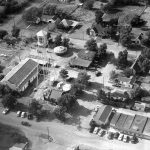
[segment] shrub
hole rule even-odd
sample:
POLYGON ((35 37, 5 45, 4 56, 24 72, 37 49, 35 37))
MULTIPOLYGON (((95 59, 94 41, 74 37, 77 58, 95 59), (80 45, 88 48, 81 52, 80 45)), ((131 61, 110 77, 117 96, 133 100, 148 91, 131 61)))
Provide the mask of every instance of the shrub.
POLYGON ((6 30, 0 30, 0 39, 3 39, 8 33, 6 30))
POLYGON ((94 0, 86 0, 84 4, 84 8, 90 10, 93 8, 94 0))

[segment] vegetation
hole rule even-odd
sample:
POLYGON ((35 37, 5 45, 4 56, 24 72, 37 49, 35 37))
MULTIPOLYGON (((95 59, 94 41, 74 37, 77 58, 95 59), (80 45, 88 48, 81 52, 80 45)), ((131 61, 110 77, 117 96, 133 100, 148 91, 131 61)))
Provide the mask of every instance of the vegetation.
POLYGON ((55 46, 60 46, 62 43, 62 35, 60 34, 56 36, 54 42, 55 46))
POLYGON ((89 84, 90 75, 88 75, 86 71, 83 71, 78 73, 78 78, 77 76, 76 82, 81 84, 85 87, 87 87, 89 84))
POLYGON ((107 48, 107 44, 105 43, 101 45, 100 45, 98 49, 97 54, 98 58, 102 59, 106 58, 107 53, 106 52, 107 48))
POLYGON ((22 17, 26 23, 36 23, 39 17, 39 19, 40 19, 42 15, 42 10, 36 7, 31 7, 31 8, 24 12, 23 16, 22 17))
POLYGON ((91 10, 92 9, 94 4, 94 0, 86 0, 84 3, 83 7, 86 9, 91 10))
POLYGON ((118 75, 115 70, 114 70, 110 72, 110 80, 115 80, 118 76, 118 75))
POLYGON ((6 30, 0 30, 0 39, 3 39, 8 33, 6 30))
POLYGON ((126 68, 123 72, 126 77, 130 77, 130 76, 134 75, 134 73, 133 69, 129 68, 126 68))
POLYGON ((37 116, 35 117, 39 120, 41 118, 42 114, 42 106, 43 105, 39 104, 39 102, 33 99, 31 103, 30 104, 29 108, 29 112, 35 116, 37 116))
POLYGON ((59 73, 61 78, 66 79, 68 76, 68 71, 66 69, 62 69, 59 73))
POLYGON ((16 38, 18 38, 19 37, 20 29, 15 26, 13 26, 12 30, 11 33, 12 31, 12 36, 16 38))
POLYGON ((97 51, 97 45, 96 40, 95 40, 92 38, 86 42, 85 46, 87 50, 93 51, 97 51))
POLYGON ((13 95, 9 94, 7 95, 5 95, 2 100, 2 102, 3 106, 9 108, 9 109, 13 109, 16 104, 17 100, 16 99, 13 95))
POLYGON ((66 108, 61 106, 57 106, 59 107, 55 108, 54 113, 57 118, 62 121, 65 121, 65 118, 66 108))
POLYGON ((72 84, 70 92, 72 95, 78 96, 82 94, 84 87, 84 85, 80 83, 76 82, 72 84))
POLYGON ((118 55, 118 66, 122 68, 122 67, 126 67, 128 64, 128 59, 127 61, 128 57, 128 53, 127 50, 123 50, 125 51, 120 51, 118 55))
POLYGON ((48 5, 43 9, 43 13, 46 15, 55 15, 56 9, 57 9, 57 5, 54 5, 50 4, 48 5))
POLYGON ((102 17, 104 13, 100 10, 97 10, 95 13, 95 21, 97 24, 101 24, 103 20, 102 17))
POLYGON ((70 39, 66 38, 63 38, 62 42, 62 46, 69 48, 69 45, 70 39))

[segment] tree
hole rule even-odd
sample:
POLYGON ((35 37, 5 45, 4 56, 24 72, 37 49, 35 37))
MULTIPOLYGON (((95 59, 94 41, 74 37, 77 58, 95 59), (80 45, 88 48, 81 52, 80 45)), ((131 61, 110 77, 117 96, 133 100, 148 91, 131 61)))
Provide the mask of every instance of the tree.
POLYGON ((11 33, 12 31, 12 36, 16 38, 18 38, 19 37, 20 29, 15 26, 13 26, 12 30, 11 33))
POLYGON ((107 44, 105 43, 101 45, 100 45, 97 52, 97 56, 102 59, 104 59, 106 56, 107 44))
POLYGON ((31 7, 31 8, 24 12, 23 16, 22 17, 25 21, 27 23, 36 23, 37 19, 40 18, 41 18, 42 14, 42 10, 36 7, 31 7))
POLYGON ((63 95, 62 94, 61 98, 58 99, 58 105, 64 107, 68 110, 71 109, 71 108, 75 103, 77 99, 76 100, 76 96, 75 96, 70 93, 67 93, 63 95))
POLYGON ((17 101, 15 97, 10 94, 7 95, 6 94, 2 100, 2 103, 4 107, 6 107, 10 109, 13 109, 17 101))
POLYGON ((45 13, 43 14, 50 15, 55 15, 55 12, 57 8, 57 5, 50 5, 52 4, 48 5, 44 8, 43 12, 45 13))
POLYGON ((0 39, 3 39, 8 33, 6 30, 0 30, 0 39))
POLYGON ((81 84, 85 86, 86 88, 89 84, 90 75, 88 75, 86 71, 82 71, 78 73, 78 78, 77 76, 76 82, 81 84))
POLYGON ((121 67, 125 67, 128 63, 128 59, 127 61, 128 55, 128 54, 127 50, 123 50, 125 51, 120 51, 118 55, 118 65, 121 67))
POLYGON ((133 69, 129 68, 126 68, 123 72, 126 77, 130 77, 130 76, 134 75, 134 73, 133 69))
POLYGON ((60 34, 56 36, 54 42, 55 46, 60 46, 62 43, 62 35, 60 34))
POLYGON ((39 119, 41 117, 42 111, 42 106, 43 105, 39 104, 39 102, 33 99, 31 103, 30 104, 29 108, 29 112, 34 115, 39 119))
POLYGON ((95 13, 95 22, 98 24, 102 23, 103 20, 102 17, 104 13, 103 14, 102 10, 97 10, 95 13))
POLYGON ((61 106, 57 106, 59 107, 55 108, 54 113, 56 117, 62 121, 65 121, 65 118, 66 108, 61 106))
POLYGON ((68 38, 63 38, 62 42, 62 46, 69 48, 69 43, 70 39, 68 38))
POLYGON ((92 38, 86 42, 85 46, 87 49, 88 50, 93 51, 97 51, 97 45, 96 40, 95 40, 92 38))
POLYGON ((106 93, 101 89, 97 91, 97 99, 99 100, 103 100, 107 99, 106 93))
POLYGON ((61 78, 66 79, 68 76, 68 71, 66 69, 62 69, 59 73, 61 78))
POLYGON ((91 10, 93 8, 94 0, 86 0, 84 3, 83 7, 86 9, 91 10))
POLYGON ((80 83, 76 82, 73 84, 72 84, 70 92, 72 95, 78 96, 82 94, 84 87, 84 85, 80 83))

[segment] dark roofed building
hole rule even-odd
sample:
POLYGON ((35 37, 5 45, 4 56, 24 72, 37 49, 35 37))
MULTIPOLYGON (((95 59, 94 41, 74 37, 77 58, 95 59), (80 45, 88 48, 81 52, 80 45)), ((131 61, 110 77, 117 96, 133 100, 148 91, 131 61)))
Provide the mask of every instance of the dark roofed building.
POLYGON ((128 130, 129 130, 131 126, 135 116, 128 115, 124 123, 123 128, 123 129, 128 130))
POLYGON ((116 124, 121 114, 117 112, 116 112, 111 120, 110 125, 110 126, 115 127, 116 124))
POLYGON ((21 91, 20 92, 25 90, 28 86, 30 82, 31 83, 37 76, 37 71, 38 63, 31 59, 28 58, 22 61, 7 74, 1 82, 8 85, 11 88, 15 90, 21 91))
POLYGON ((101 107, 100 107, 97 113, 94 118, 95 123, 100 126, 101 125, 106 125, 107 124, 109 119, 112 112, 112 107, 108 105, 107 106, 105 105, 101 107))
POLYGON ((131 131, 138 134, 139 133, 140 135, 143 131, 147 120, 147 117, 136 115, 132 124, 130 128, 131 131))
POLYGON ((127 115, 125 114, 121 114, 117 122, 115 127, 119 129, 122 129, 125 121, 127 117, 127 115))
POLYGON ((78 57, 76 58, 74 58, 70 60, 69 65, 72 67, 85 68, 89 68, 89 67, 93 61, 94 58, 96 53, 92 51, 85 50, 81 50, 78 54, 78 57))

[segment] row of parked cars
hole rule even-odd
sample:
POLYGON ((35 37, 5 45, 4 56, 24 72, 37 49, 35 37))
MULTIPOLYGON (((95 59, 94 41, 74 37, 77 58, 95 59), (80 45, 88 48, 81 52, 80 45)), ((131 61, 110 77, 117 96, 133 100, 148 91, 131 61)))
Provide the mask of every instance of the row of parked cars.
POLYGON ((29 120, 33 119, 33 117, 31 113, 21 112, 22 111, 17 111, 17 117, 25 118, 26 116, 29 120))
POLYGON ((130 137, 127 135, 119 132, 115 132, 114 134, 114 132, 110 132, 110 130, 108 133, 106 130, 99 127, 95 127, 93 131, 94 134, 96 134, 101 137, 105 135, 107 133, 107 137, 109 140, 114 139, 118 139, 120 141, 127 142, 132 141, 130 142, 134 144, 138 142, 138 140, 136 136, 134 135, 131 137, 130 137))

